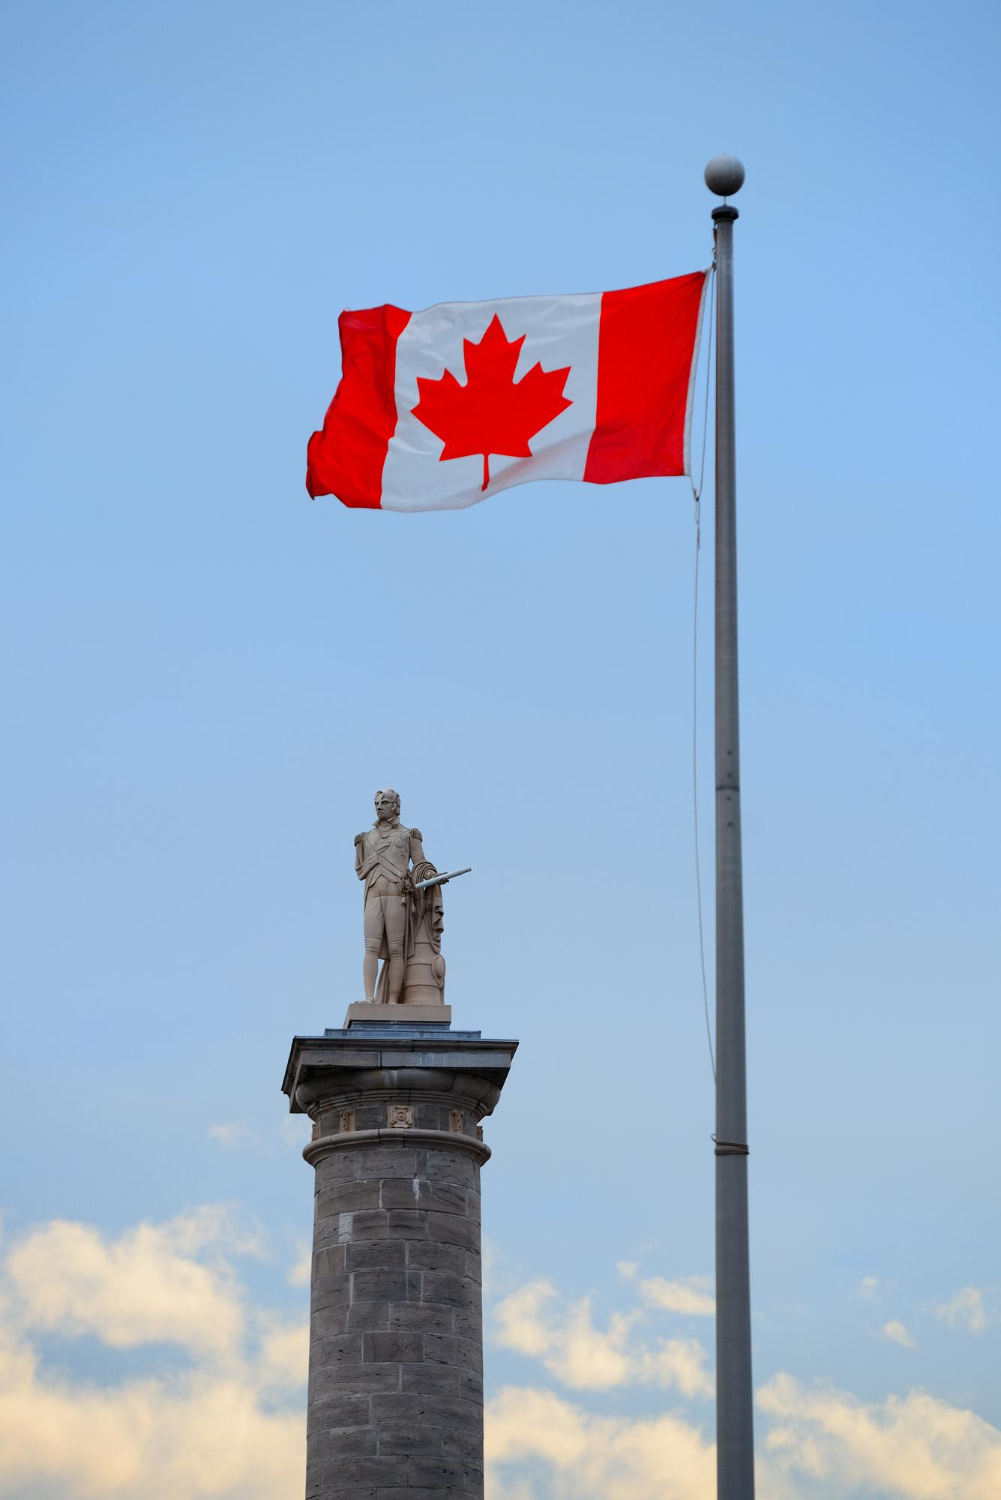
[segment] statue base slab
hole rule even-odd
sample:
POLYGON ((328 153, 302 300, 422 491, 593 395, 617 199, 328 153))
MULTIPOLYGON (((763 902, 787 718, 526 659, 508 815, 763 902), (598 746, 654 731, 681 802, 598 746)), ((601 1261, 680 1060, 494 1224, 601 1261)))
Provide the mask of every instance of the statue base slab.
POLYGON ((349 1004, 343 1028, 349 1029, 354 1025, 376 1023, 380 1025, 395 1024, 424 1027, 431 1025, 449 1028, 451 1023, 451 1006, 442 1003, 428 1004, 386 1004, 366 1002, 349 1004))

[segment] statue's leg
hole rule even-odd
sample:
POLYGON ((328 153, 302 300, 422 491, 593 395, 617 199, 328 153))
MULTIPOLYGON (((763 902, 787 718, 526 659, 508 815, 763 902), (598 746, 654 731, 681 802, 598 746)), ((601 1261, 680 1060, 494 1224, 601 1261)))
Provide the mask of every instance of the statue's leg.
POLYGON ((405 975, 405 962, 404 949, 406 926, 406 897, 387 897, 385 903, 385 927, 389 958, 388 1003, 399 1003, 405 975))
POLYGON ((385 922, 383 912, 383 898, 374 895, 366 901, 364 912, 365 955, 363 969, 363 976, 366 1002, 374 1004, 378 974, 379 954, 381 947, 385 922))

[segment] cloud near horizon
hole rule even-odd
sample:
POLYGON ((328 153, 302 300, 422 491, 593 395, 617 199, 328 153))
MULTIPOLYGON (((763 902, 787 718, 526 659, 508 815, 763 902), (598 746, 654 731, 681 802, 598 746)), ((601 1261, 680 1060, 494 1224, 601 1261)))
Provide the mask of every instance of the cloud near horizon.
POLYGON ((49 1500, 234 1500, 300 1500, 304 1478, 304 1388, 308 1336, 305 1322, 292 1325, 249 1308, 233 1263, 238 1257, 262 1253, 258 1238, 242 1230, 225 1208, 205 1207, 162 1224, 143 1223, 114 1238, 87 1224, 54 1221, 20 1239, 6 1255, 0 1287, 0 1493, 42 1485, 49 1500), (47 1367, 32 1339, 37 1331, 70 1340, 91 1335, 113 1351, 168 1344, 185 1351, 185 1368, 105 1383, 70 1377, 47 1367))
POLYGON ((713 1397, 714 1385, 704 1367, 706 1353, 699 1341, 688 1338, 657 1339, 651 1343, 640 1341, 636 1331, 644 1316, 643 1311, 612 1312, 605 1330, 595 1327, 590 1296, 567 1302, 549 1281, 542 1279, 530 1282, 501 1301, 494 1310, 497 1342, 509 1349, 539 1359, 547 1370, 568 1388, 586 1390, 606 1390, 625 1385, 652 1384, 677 1388, 688 1397, 713 1397))
POLYGON ((785 1473, 803 1475, 810 1487, 803 1494, 812 1497, 849 1495, 899 1497, 903 1500, 996 1500, 1001 1493, 1001 1432, 978 1416, 918 1390, 877 1403, 863 1403, 849 1393, 818 1384, 810 1388, 781 1373, 770 1380, 758 1394, 758 1408, 775 1421, 763 1442, 767 1453, 776 1457, 785 1473))
MULTIPOLYGON (((758 1500, 992 1500, 1001 1494, 1001 1432, 974 1414, 918 1390, 867 1405, 849 1393, 817 1383, 809 1387, 786 1375, 777 1375, 758 1392, 759 1448, 756 1470, 758 1500)), ((596 1414, 546 1389, 508 1387, 487 1405, 488 1500, 705 1500, 715 1487, 715 1447, 706 1431, 678 1410, 637 1418, 596 1414)))
POLYGON ((715 1449, 699 1429, 674 1412, 651 1418, 616 1417, 589 1412, 546 1389, 507 1387, 488 1404, 486 1430, 487 1493, 490 1500, 703 1500, 715 1489, 715 1449))
MULTIPOLYGON (((779 1372, 758 1389, 758 1500, 996 1500, 1001 1493, 1001 1432, 974 1414, 918 1390, 866 1404, 850 1393, 817 1382, 811 1386, 779 1372)), ((534 1384, 503 1389, 487 1406, 488 1500, 703 1500, 716 1486, 711 1413, 699 1422, 678 1406, 656 1415, 626 1416, 592 1408, 534 1384)), ((705 1352, 695 1340, 662 1339, 652 1349, 639 1335, 650 1309, 703 1316, 708 1294, 699 1280, 642 1279, 633 1263, 623 1263, 619 1271, 644 1307, 611 1314, 605 1329, 595 1327, 590 1298, 566 1301, 549 1280, 533 1280, 502 1300, 495 1310, 498 1342, 535 1359, 566 1388, 593 1393, 643 1383, 673 1386, 684 1397, 713 1395, 712 1379, 704 1367, 705 1352), (657 1355, 680 1344, 693 1354, 686 1379, 658 1364, 657 1355)), ((881 1334, 911 1350, 917 1345, 904 1324, 890 1320, 881 1334)))
POLYGON ((125 1349, 158 1342, 174 1343, 202 1354, 233 1355, 242 1336, 245 1319, 241 1293, 228 1256, 261 1254, 259 1237, 239 1229, 225 1208, 204 1207, 160 1225, 142 1223, 113 1240, 88 1225, 57 1220, 23 1238, 7 1256, 6 1271, 26 1326, 74 1337, 91 1333, 112 1348, 125 1349))
MULTIPOLYGON (((228 1210, 210 1205, 161 1224, 142 1223, 114 1236, 90 1225, 55 1220, 14 1241, 0 1265, 0 1493, 52 1500, 294 1500, 301 1500, 304 1476, 307 1321, 288 1322, 251 1305, 237 1271, 240 1258, 264 1253, 258 1235, 244 1231, 228 1210), (120 1379, 73 1376, 45 1357, 55 1337, 67 1341, 93 1337, 109 1351, 133 1351, 120 1379), (136 1376, 134 1350, 148 1349, 148 1369, 136 1376), (163 1369, 162 1346, 172 1346, 168 1370, 163 1369)), ((548 1281, 532 1280, 497 1304, 499 1341, 532 1359, 571 1395, 531 1380, 499 1391, 487 1407, 488 1500, 705 1500, 715 1481, 710 1409, 694 1420, 683 1403, 711 1392, 704 1351, 694 1339, 642 1337, 646 1318, 664 1309, 630 1276, 641 1305, 596 1326, 590 1299, 568 1300, 548 1281), (650 1414, 622 1413, 621 1390, 640 1385, 672 1391, 669 1408, 650 1414), (609 1410, 606 1392, 618 1392, 618 1409, 609 1410)), ((759 1390, 759 1500, 994 1500, 1001 1492, 1001 1432, 976 1415, 918 1390, 867 1405, 848 1392, 778 1374, 759 1390)))

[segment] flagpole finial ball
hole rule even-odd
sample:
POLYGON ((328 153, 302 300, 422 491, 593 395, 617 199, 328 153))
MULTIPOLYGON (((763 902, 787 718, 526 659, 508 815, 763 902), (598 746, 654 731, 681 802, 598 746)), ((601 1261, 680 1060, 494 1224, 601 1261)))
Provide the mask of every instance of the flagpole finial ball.
POLYGON ((745 173, 743 165, 737 158, 731 155, 724 154, 715 157, 706 165, 704 176, 706 184, 710 191, 724 198, 732 195, 739 191, 745 180, 745 173))

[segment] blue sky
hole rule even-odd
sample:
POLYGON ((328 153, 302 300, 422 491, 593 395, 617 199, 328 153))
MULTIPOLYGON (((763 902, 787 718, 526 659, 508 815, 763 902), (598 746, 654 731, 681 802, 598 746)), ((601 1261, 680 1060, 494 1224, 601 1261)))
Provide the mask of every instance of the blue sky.
MULTIPOLYGON (((312 1184, 278 1090, 291 1036, 339 1024, 360 983, 360 904, 350 848, 378 785, 395 785, 433 860, 475 869, 447 892, 445 949, 456 1022, 523 1043, 496 1120, 485 1187, 495 1497, 639 1500, 663 1463, 659 1494, 699 1495, 711 1436, 711 1317, 696 1309, 712 1271, 712 1101, 699 975, 691 824, 693 504, 685 481, 524 486, 461 514, 373 515, 305 497, 303 459, 340 374, 335 322, 342 307, 604 289, 693 270, 712 254, 704 161, 732 149, 748 166, 736 232, 739 518, 755 1357, 765 1498, 989 1495, 1001 1470, 999 1207, 990 1158, 998 1052, 997 578, 995 188, 997 12, 985 5, 607 5, 43 4, 4 7, 4 600, 6 1013, 3 1432, 23 1434, 0 1487, 20 1500, 105 1496, 282 1500, 299 1493, 298 1261, 309 1234, 312 1184), (198 1451, 203 1393, 238 1392, 248 1453, 288 1457, 163 1474, 163 1451, 198 1451), (144 1448, 114 1435, 136 1384, 182 1394, 144 1448), (60 1465, 29 1425, 58 1409, 66 1431, 112 1436, 60 1465), (592 1476, 617 1441, 647 1463, 592 1476), (556 1452, 523 1436, 537 1428, 578 1433, 556 1452), (192 1289, 189 1321, 171 1312, 180 1284, 192 1289), (929 1430, 945 1435, 928 1461, 913 1458, 929 1430)), ((711 618, 702 612, 699 659, 699 767, 705 888, 711 893, 711 618)))

